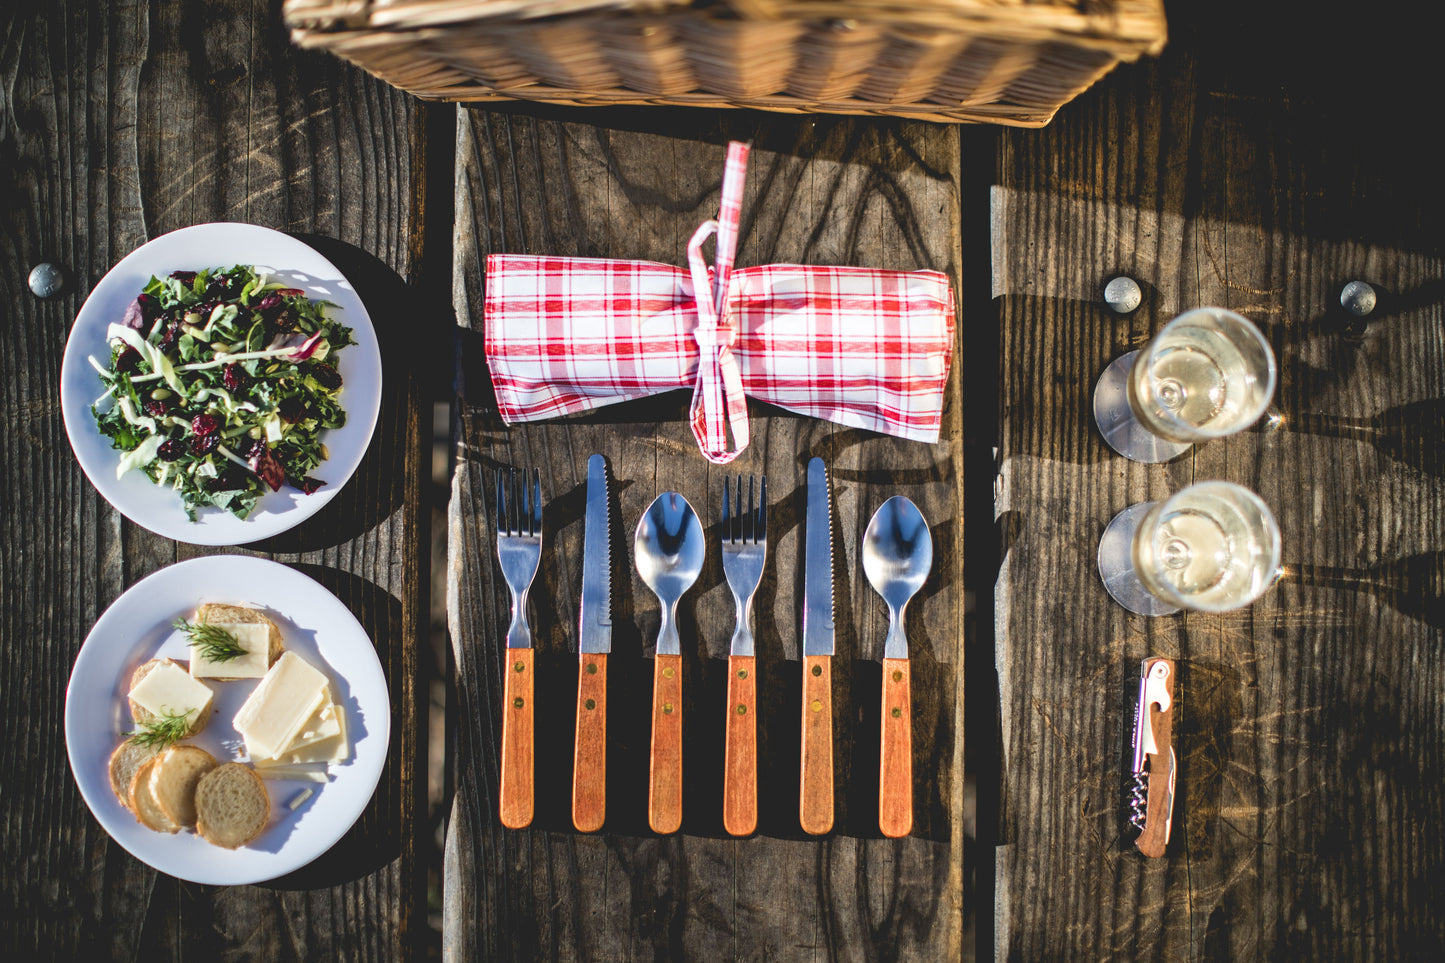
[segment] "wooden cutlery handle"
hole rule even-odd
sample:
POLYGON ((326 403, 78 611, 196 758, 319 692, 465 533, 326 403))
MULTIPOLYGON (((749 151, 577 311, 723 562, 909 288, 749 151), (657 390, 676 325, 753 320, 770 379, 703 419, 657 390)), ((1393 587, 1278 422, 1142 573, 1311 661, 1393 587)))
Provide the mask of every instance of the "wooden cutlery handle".
POLYGON ((800 795, 800 824, 806 832, 816 835, 829 832, 833 826, 834 816, 831 686, 831 656, 805 656, 803 660, 803 682, 800 795))
POLYGON ((581 832, 592 832, 602 827, 605 817, 606 756, 607 659, 606 653, 584 653, 580 658, 577 701, 572 812, 573 825, 581 832))
POLYGON ((656 833, 672 833, 679 829, 682 816, 682 659, 680 655, 656 655, 655 659, 650 768, 649 824, 656 833))
POLYGON ((505 650, 500 787, 500 818, 503 825, 513 829, 525 828, 532 821, 534 808, 534 781, 533 648, 509 648, 505 650))
POLYGON ((756 697, 755 658, 750 656, 731 656, 729 660, 729 673, 725 752, 723 819, 725 829, 732 835, 741 836, 753 833, 757 824, 756 711, 756 697))
POLYGON ((880 829, 885 836, 900 837, 908 834, 912 829, 911 699, 909 659, 883 659, 883 667, 879 815, 880 829))

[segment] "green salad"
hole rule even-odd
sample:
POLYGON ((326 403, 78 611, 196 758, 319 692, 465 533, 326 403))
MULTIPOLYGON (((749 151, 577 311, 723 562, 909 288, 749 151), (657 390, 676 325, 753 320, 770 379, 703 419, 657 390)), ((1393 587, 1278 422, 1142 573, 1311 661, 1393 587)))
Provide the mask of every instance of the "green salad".
POLYGON ((192 521, 202 506, 214 506, 245 519, 262 496, 287 484, 309 494, 325 483, 309 474, 328 456, 320 432, 345 424, 345 414, 338 399, 343 383, 335 363, 339 350, 354 342, 350 328, 328 318, 323 309, 329 302, 310 300, 302 290, 270 281, 247 265, 152 277, 119 322, 108 325, 109 365, 90 357, 106 390, 92 408, 99 429, 121 453, 116 477, 135 469, 178 492, 192 521))

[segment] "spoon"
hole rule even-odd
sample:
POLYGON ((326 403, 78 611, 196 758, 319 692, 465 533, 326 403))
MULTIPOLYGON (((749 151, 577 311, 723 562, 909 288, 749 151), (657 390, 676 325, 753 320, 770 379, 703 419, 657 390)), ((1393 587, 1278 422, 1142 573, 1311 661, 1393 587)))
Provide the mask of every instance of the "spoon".
POLYGON ((904 619, 905 606, 924 583, 932 566, 932 539, 925 519, 913 502, 901 495, 888 499, 873 516, 865 532, 862 550, 863 567, 869 582, 889 607, 889 628, 884 647, 880 767, 879 826, 884 836, 899 837, 909 834, 912 822, 911 723, 910 673, 904 619))
POLYGON ((656 647, 652 715, 650 770, 649 823, 655 833, 673 833, 680 827, 682 811, 682 703, 680 638, 676 626, 676 607, 682 595, 692 586, 702 569, 704 557, 704 537, 701 523, 688 501, 676 492, 666 492, 655 499, 639 520, 634 539, 634 553, 639 574, 661 603, 661 620, 656 647))

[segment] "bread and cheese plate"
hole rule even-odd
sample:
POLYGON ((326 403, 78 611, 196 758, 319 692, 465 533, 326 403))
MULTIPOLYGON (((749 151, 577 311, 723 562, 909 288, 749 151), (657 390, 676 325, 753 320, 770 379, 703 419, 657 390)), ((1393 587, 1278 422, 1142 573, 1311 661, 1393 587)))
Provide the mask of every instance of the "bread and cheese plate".
POLYGON ((366 308, 346 275, 318 251, 287 234, 251 224, 210 222, 160 235, 123 258, 94 286, 72 325, 62 361, 60 392, 64 424, 78 462, 98 492, 127 518, 159 535, 195 544, 236 546, 287 531, 319 511, 352 476, 366 451, 379 416, 382 382, 379 344, 366 308))
MULTIPOLYGON (((250 884, 272 879, 303 867, 327 851, 355 823, 372 798, 388 756, 391 708, 387 683, 372 642, 351 612, 329 590, 301 572, 265 558, 228 555, 191 559, 160 570, 126 590, 97 620, 76 658, 67 690, 64 731, 73 776, 91 812, 115 841, 134 856, 163 873, 201 884, 250 884), (271 665, 226 668, 214 643, 208 653, 196 630, 212 621, 202 610, 252 614, 267 625, 257 636, 271 665), (192 758, 171 767, 183 771, 165 784, 172 795, 185 784, 188 819, 169 826, 170 806, 135 805, 147 772, 136 778, 125 801, 122 784, 155 759, 157 766, 177 748, 211 759, 198 767, 192 758), (155 736, 169 719, 167 704, 179 707, 179 730, 165 734, 171 751, 147 746, 132 759, 117 760, 136 745, 132 735, 155 736), (236 809, 262 808, 260 831, 238 829, 233 823, 236 809), (212 832, 206 832, 208 778, 212 803, 212 832), (280 645, 266 641, 272 624, 280 645)), ((229 614, 224 624, 244 641, 240 615, 229 614)))

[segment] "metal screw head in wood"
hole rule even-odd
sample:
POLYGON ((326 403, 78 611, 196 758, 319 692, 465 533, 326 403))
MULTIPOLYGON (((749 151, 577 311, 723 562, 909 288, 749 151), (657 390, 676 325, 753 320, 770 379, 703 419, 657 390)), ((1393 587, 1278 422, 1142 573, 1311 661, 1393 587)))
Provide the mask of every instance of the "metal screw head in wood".
POLYGON ((1119 314, 1127 314, 1137 309, 1142 302, 1142 292, 1138 284, 1133 279, 1126 276, 1121 276, 1113 279, 1106 286, 1104 294, 1105 301, 1113 311, 1119 314))
POLYGON ((60 292, 64 285, 64 274, 60 267, 52 263, 47 262, 36 265, 29 274, 28 281, 29 287, 36 296, 44 298, 52 297, 60 292))
POLYGON ((1377 294, 1371 285, 1361 281, 1350 281, 1343 289, 1340 296, 1341 305, 1352 314, 1357 317, 1364 317, 1373 311, 1377 303, 1377 294))

